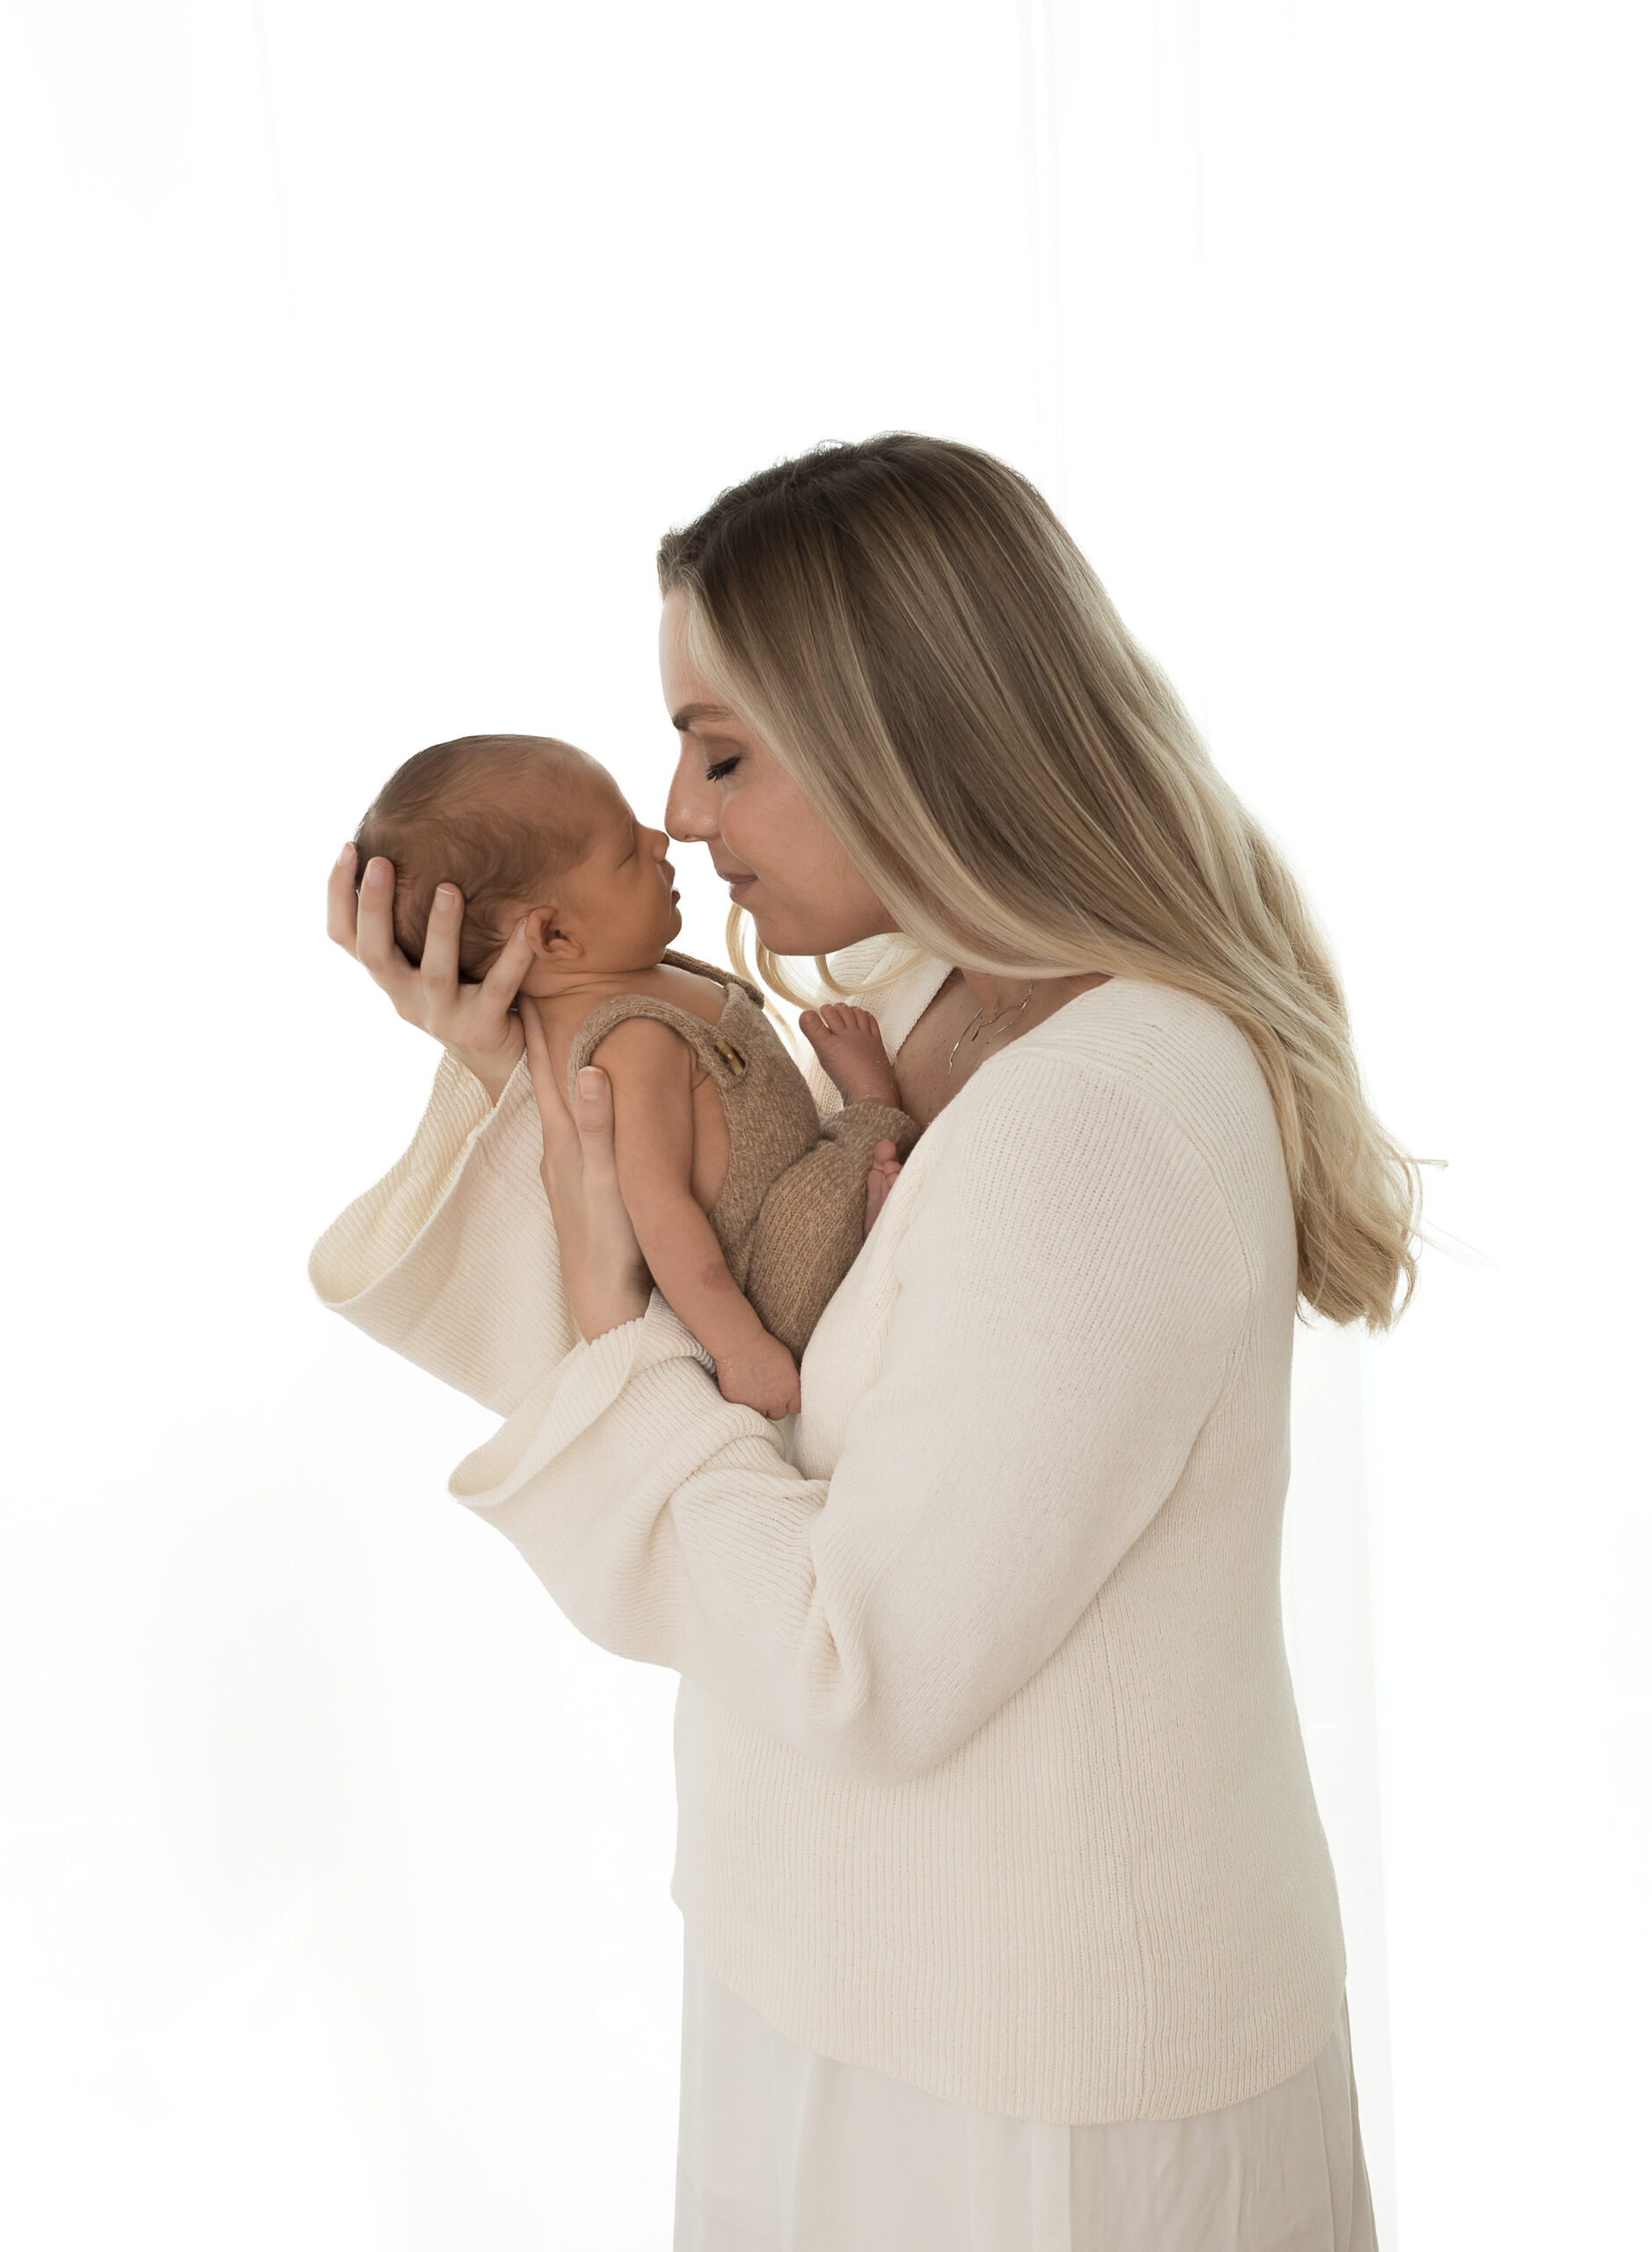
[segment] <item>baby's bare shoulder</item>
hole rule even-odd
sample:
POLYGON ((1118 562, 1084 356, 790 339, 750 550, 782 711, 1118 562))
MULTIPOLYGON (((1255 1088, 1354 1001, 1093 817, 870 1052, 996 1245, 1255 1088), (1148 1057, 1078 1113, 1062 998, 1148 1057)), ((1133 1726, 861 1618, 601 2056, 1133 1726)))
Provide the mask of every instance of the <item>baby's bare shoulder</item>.
POLYGON ((677 1029, 658 1018, 644 1015, 625 1018, 603 1036, 591 1052, 590 1061, 606 1070, 618 1084, 646 1081, 652 1085, 686 1081, 693 1058, 690 1042, 677 1029))
POLYGON ((658 998, 667 999, 712 1023, 720 1017, 727 1001, 727 987, 715 978, 676 964, 662 962, 650 973, 646 990, 658 998))

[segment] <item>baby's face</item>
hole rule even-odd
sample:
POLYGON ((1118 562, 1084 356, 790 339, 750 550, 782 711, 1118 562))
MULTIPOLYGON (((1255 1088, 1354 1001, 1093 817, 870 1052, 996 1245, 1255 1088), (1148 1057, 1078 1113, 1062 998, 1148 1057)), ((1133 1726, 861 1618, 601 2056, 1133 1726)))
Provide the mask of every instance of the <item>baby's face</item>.
POLYGON ((621 971, 653 966, 683 928, 668 851, 669 840, 663 830, 646 826, 635 817, 611 777, 593 762, 588 777, 588 847, 582 859, 554 886, 558 925, 579 940, 581 968, 595 971, 621 971))

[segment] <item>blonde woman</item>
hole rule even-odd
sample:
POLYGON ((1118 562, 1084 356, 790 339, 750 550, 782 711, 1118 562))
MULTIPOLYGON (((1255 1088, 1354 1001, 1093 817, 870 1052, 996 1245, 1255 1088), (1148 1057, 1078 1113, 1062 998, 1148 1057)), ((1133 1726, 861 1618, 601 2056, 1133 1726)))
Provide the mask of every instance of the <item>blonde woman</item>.
POLYGON ((515 1543, 575 1625, 610 1650, 676 1670, 679 1843, 672 1890, 686 1925, 677 2252, 1363 2252, 1374 2241, 1350 2057, 1338 1895, 1310 1785, 1282 1639, 1277 1578, 1297 1309, 1385 1326, 1412 1283, 1415 1174, 1366 1108, 1335 972, 1294 885, 1046 503, 1005 465, 971 448, 900 434, 812 454, 751 478, 661 548, 662 685, 680 748, 665 817, 671 837, 705 843, 776 991, 876 1014, 918 1143, 869 1180, 867 1239, 802 1361, 800 1415, 780 1424, 721 1400, 703 1349, 649 1285, 618 1194, 603 1074, 583 1075, 576 1120, 508 1004, 525 968, 513 940, 479 986, 457 983, 457 902, 413 969, 392 945, 386 864, 334 871, 331 932, 447 1050, 412 1149, 317 1247, 316 1285, 345 1316, 501 1412, 502 1429, 454 1473, 453 1489, 515 1543), (815 957, 820 995, 781 979, 788 957, 815 957))

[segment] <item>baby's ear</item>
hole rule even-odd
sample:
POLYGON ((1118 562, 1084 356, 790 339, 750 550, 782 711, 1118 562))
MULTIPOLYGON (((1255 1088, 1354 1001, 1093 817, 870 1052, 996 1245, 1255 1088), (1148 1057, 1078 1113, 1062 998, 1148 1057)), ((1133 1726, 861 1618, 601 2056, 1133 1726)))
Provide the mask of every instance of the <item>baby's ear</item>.
POLYGON ((537 957, 556 961, 565 961, 580 951, 578 944, 559 927, 558 910, 554 904, 538 906, 530 910, 526 918, 527 934, 537 957))

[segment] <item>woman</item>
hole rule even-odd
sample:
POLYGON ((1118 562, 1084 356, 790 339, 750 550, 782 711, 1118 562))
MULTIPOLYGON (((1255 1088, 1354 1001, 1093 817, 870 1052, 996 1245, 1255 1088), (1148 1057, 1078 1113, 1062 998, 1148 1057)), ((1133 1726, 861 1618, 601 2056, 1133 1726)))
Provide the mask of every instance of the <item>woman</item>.
POLYGON ((1281 1636, 1278 1586, 1292 1330, 1299 1298, 1336 1320, 1385 1325, 1412 1279, 1415 1176, 1363 1104, 1336 976, 1292 883, 1046 504, 1004 465, 969 448, 898 434, 806 457, 749 479, 661 549, 662 685, 682 748, 665 814, 671 836, 705 842, 780 991, 779 956, 815 955, 827 986, 876 1011, 919 1142, 869 1183, 868 1239, 808 1346, 800 1416, 779 1426, 720 1399, 704 1353, 647 1283, 616 1186, 603 1075, 582 1076, 577 1122, 508 1004, 525 964, 513 943, 479 987, 457 985, 457 903, 416 972, 392 947, 385 864, 334 871, 331 932, 448 1050, 413 1148, 318 1246, 311 1273, 330 1304, 507 1416, 452 1484, 515 1543, 576 1625, 608 1649, 678 1671, 676 1869, 687 1951, 678 2248, 1141 2247, 1144 2252, 1347 2252, 1374 2243, 1351 2071, 1337 1892, 1308 1777, 1281 1636))

